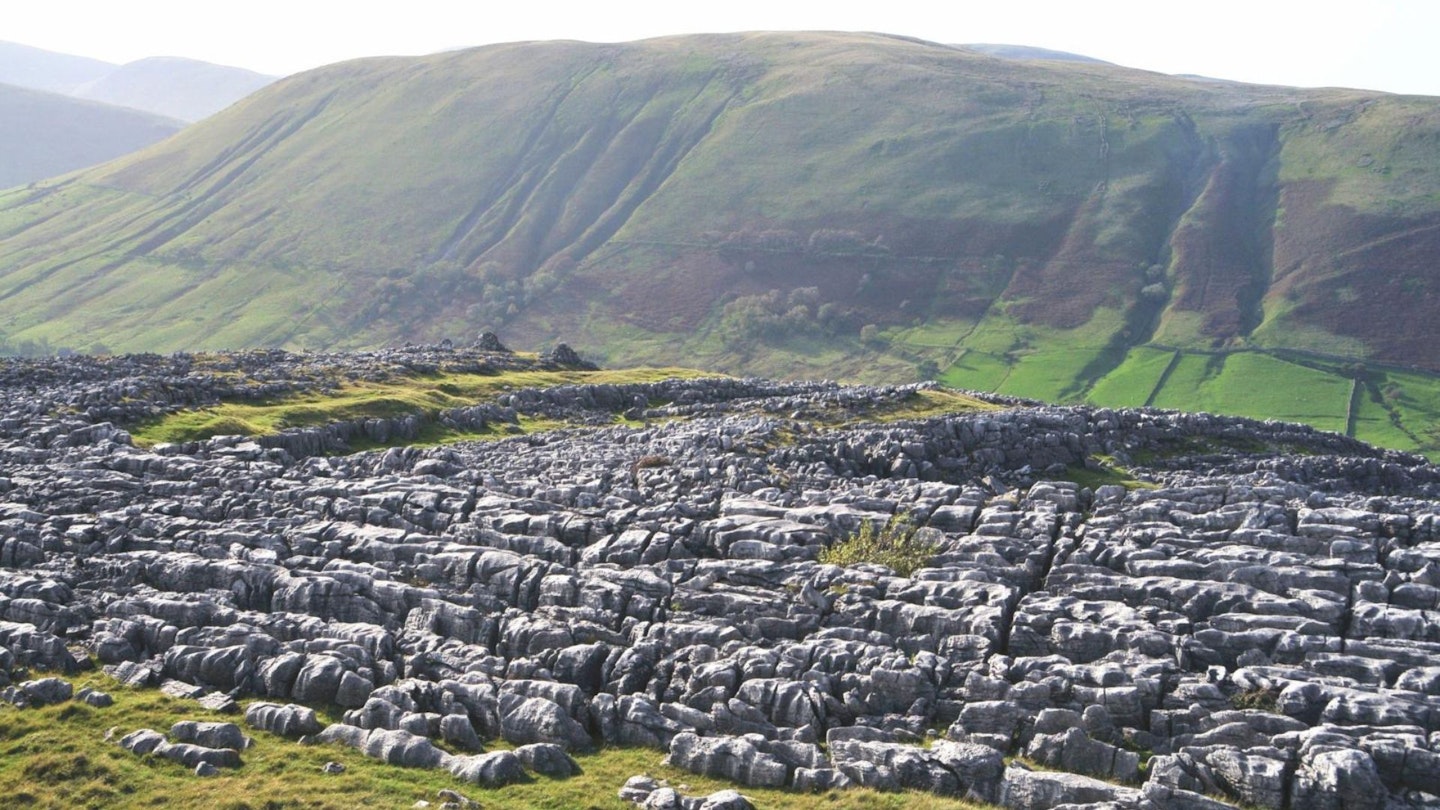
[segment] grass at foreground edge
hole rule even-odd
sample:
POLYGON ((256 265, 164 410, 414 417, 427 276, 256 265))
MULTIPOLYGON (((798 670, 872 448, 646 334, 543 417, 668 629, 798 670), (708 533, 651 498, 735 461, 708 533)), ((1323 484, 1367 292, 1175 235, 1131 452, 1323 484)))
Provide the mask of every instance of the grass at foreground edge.
POLYGON ((642 774, 665 779, 688 795, 704 795, 727 788, 738 789, 759 808, 782 810, 805 808, 975 810, 983 805, 916 793, 882 793, 861 789, 808 794, 772 789, 744 788, 663 765, 663 752, 640 748, 613 748, 575 756, 584 773, 564 780, 535 776, 527 783, 492 789, 461 783, 444 770, 410 769, 386 764, 339 745, 310 746, 245 727, 239 716, 211 712, 190 701, 169 698, 157 690, 125 687, 97 671, 67 677, 77 689, 87 686, 111 693, 115 705, 97 709, 72 700, 43 708, 21 709, 0 702, 0 801, 6 808, 122 808, 199 807, 226 810, 283 810, 287 808, 409 808, 422 799, 439 806, 438 790, 451 789, 490 808, 628 810, 634 806, 620 800, 616 793, 629 777, 642 774), (178 720, 236 721, 255 742, 242 753, 243 766, 208 778, 197 777, 181 765, 149 755, 139 757, 119 747, 118 738, 141 727, 164 732, 178 720), (330 775, 320 770, 330 760, 345 765, 344 773, 330 775))

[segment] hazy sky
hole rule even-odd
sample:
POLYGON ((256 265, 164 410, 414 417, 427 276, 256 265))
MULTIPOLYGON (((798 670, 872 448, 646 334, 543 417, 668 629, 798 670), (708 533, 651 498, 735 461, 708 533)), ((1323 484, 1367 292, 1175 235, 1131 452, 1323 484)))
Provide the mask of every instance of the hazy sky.
POLYGON ((1440 96, 1440 0, 1207 0, 1175 4, 1158 0, 862 0, 720 0, 716 2, 601 0, 570 2, 539 0, 402 0, 398 3, 355 0, 39 0, 5 3, 0 39, 118 62, 156 55, 184 56, 281 75, 367 54, 416 54, 487 43, 535 39, 622 41, 670 34, 752 30, 834 30, 887 32, 947 43, 1012 43, 1071 51, 1132 67, 1245 81, 1303 86, 1342 86, 1440 96))

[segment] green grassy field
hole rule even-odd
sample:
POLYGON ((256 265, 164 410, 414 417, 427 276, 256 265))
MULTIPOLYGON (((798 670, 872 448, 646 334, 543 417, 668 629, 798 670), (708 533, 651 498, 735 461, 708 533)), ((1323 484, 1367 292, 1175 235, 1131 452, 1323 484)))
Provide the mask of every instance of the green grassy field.
POLYGON ((1110 407, 1138 407, 1149 402, 1153 407, 1293 421, 1336 432, 1347 431, 1352 386, 1358 373, 1361 379, 1353 436, 1383 447, 1421 453, 1440 460, 1440 376, 1321 358, 1279 356, 1261 351, 1201 352, 1143 345, 1130 350, 1122 362, 1082 394, 1058 390, 1077 364, 1095 352, 1081 348, 1069 351, 1046 349, 1010 362, 990 354, 968 351, 940 378, 953 387, 1034 397, 1051 401, 1081 402, 1110 407))
POLYGON ((1388 447, 1422 452, 1434 459, 1440 459, 1440 390, 1440 381, 1429 375, 1392 370, 1373 371, 1370 382, 1360 401, 1356 433, 1357 437, 1388 447))
POLYGON ((939 380, 946 385, 958 388, 989 392, 995 392, 1001 387, 1012 370, 1013 364, 1003 357, 967 348, 953 364, 940 375, 939 380))
POLYGON ((1130 407, 1146 404, 1156 389, 1165 371, 1170 366, 1176 352, 1142 346, 1131 350, 1121 365, 1093 385, 1086 398, 1090 403, 1111 407, 1130 407))
POLYGON ((961 335, 957 348, 958 359, 942 370, 939 380, 952 386, 1048 401, 1074 400, 1087 384, 1086 376, 1097 361, 1107 353, 1115 332, 1123 327, 1123 319, 1117 310, 1103 309, 1082 326, 1071 329, 1058 329, 1041 325, 1023 323, 1007 312, 992 312, 972 329, 961 335))
POLYGON ((1154 403, 1156 407, 1180 410, 1201 411, 1304 422, 1325 430, 1345 431, 1350 382, 1337 376, 1290 363, 1262 354, 1246 352, 1223 355, 1185 354, 1154 403))

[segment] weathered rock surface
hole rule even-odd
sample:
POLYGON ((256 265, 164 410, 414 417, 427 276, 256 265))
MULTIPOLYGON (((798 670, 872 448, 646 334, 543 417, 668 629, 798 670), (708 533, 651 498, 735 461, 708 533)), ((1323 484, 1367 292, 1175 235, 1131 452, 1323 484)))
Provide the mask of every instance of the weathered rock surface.
POLYGON ((119 742, 120 746, 137 755, 151 754, 177 762, 196 771, 197 775, 213 775, 213 771, 207 768, 203 772, 199 769, 201 765, 207 765, 211 768, 238 768, 242 763, 239 751, 231 748, 217 748, 186 742, 171 742, 161 733, 151 729, 140 729, 122 737, 119 742))
MULTIPOLYGON (((248 728, 347 744, 397 766, 446 768, 466 782, 491 785, 574 772, 569 752, 604 744, 649 745, 678 766, 756 786, 909 788, 1023 806, 1212 807, 1222 800, 1258 807, 1427 807, 1440 803, 1440 474, 1423 460, 1294 425, 1152 411, 1043 407, 997 399, 998 410, 880 424, 861 417, 912 402, 918 390, 722 379, 509 390, 496 400, 428 417, 463 428, 540 416, 591 427, 425 449, 400 446, 341 456, 352 441, 403 442, 420 434, 424 418, 399 417, 139 449, 122 426, 177 408, 322 390, 339 372, 359 380, 448 368, 486 374, 536 363, 499 350, 420 347, 350 356, 264 352, 205 359, 183 356, 0 362, 0 688, 27 706, 71 697, 51 676, 76 671, 91 652, 118 680, 217 703, 245 701, 248 728), (908 578, 878 564, 821 565, 818 553, 868 523, 880 524, 908 515, 937 553, 908 578), (1064 476, 1102 456, 1133 466, 1154 488, 1079 487, 1064 476), (344 722, 326 727, 301 702, 344 709, 344 722), (1011 754, 1066 773, 1003 766, 1011 754), (497 737, 522 746, 514 752, 481 753, 497 737)), ((245 738, 233 724, 192 724, 128 735, 121 744, 140 754, 163 750, 189 766, 232 767, 245 738)), ((665 786, 636 785, 626 798, 647 803, 665 786)))
POLYGON ((248 747, 250 741, 243 734, 238 726, 232 723, 222 723, 199 721, 181 721, 171 727, 169 736, 179 741, 214 748, 227 748, 239 751, 248 747))
POLYGON ((245 723, 251 727, 287 737, 296 737, 317 734, 324 728, 313 709, 293 704, 283 705, 261 702, 253 702, 245 712, 245 723))
POLYGON ((754 810, 754 805, 737 790, 721 790, 703 797, 687 796, 664 783, 645 776, 630 777, 618 793, 622 800, 631 802, 646 810, 754 810))

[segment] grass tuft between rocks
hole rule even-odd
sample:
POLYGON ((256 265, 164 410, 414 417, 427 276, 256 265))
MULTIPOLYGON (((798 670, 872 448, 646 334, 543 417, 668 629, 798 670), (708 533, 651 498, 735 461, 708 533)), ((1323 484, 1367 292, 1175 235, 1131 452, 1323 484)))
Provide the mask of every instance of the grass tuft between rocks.
POLYGON ((939 550, 939 546, 918 536, 918 528, 909 516, 899 515, 892 518, 880 529, 875 522, 865 521, 856 532, 821 551, 818 557, 820 563, 845 567, 863 563, 883 565, 894 571, 898 576, 907 577, 927 565, 939 550))

